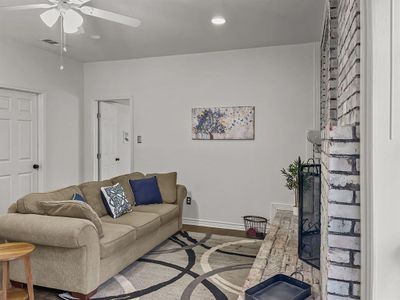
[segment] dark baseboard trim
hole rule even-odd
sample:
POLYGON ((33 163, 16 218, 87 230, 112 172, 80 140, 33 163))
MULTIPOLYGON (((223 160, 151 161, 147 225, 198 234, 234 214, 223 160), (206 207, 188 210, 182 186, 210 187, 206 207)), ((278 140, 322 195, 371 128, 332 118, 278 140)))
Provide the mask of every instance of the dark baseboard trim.
POLYGON ((24 283, 19 282, 11 280, 10 281, 10 282, 12 286, 12 287, 20 289, 24 289, 26 288, 26 284, 24 283))
POLYGON ((237 237, 246 237, 246 235, 245 231, 229 229, 225 229, 212 227, 199 226, 195 225, 190 225, 184 224, 182 230, 187 231, 197 232, 210 234, 214 234, 230 236, 237 237))

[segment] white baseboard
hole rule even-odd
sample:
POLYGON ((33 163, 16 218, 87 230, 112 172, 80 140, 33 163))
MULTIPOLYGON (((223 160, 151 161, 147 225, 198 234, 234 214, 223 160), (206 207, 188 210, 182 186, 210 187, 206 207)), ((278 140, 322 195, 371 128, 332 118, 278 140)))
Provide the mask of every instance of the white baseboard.
POLYGON ((282 210, 293 211, 293 205, 281 203, 272 203, 271 205, 270 216, 270 220, 272 220, 275 215, 277 211, 278 210, 282 210))
POLYGON ((225 229, 239 230, 244 231, 244 224, 239 223, 225 222, 210 220, 199 219, 191 218, 183 218, 183 224, 190 225, 208 227, 218 228, 225 229))
MULTIPOLYGON (((238 230, 245 231, 244 224, 240 223, 224 222, 211 220, 191 218, 185 218, 184 216, 183 220, 183 224, 190 225, 208 227, 226 229, 238 230)), ((293 211, 293 207, 291 204, 279 203, 272 203, 270 213, 269 220, 272 220, 278 210, 282 210, 293 211)))

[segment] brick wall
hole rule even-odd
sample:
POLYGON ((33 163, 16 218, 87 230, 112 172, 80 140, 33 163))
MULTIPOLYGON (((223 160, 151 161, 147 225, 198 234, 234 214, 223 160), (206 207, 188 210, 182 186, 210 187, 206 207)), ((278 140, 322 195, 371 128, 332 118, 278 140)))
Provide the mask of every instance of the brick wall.
POLYGON ((322 230, 321 267, 321 284, 323 299, 360 299, 360 179, 359 150, 360 146, 359 127, 360 120, 359 111, 360 85, 360 19, 359 0, 330 0, 327 9, 325 27, 321 45, 321 61, 327 61, 326 57, 329 57, 330 66, 327 71, 326 65, 321 65, 321 103, 325 105, 321 112, 322 147, 321 160, 322 167, 321 224, 322 230))
POLYGON ((338 61, 338 89, 337 118, 340 125, 352 125, 359 124, 360 102, 360 0, 338 0, 338 14, 337 19, 338 27, 338 45, 337 49, 338 61))
POLYGON ((321 111, 321 129, 325 128, 329 121, 330 125, 334 125, 337 119, 337 92, 338 76, 337 43, 338 24, 337 23, 337 6, 336 1, 332 1, 327 9, 326 14, 327 17, 324 23, 324 33, 322 38, 321 49, 321 103, 320 107, 321 111))
POLYGON ((320 68, 320 125, 320 129, 325 128, 328 121, 327 106, 327 89, 329 78, 329 65, 328 61, 329 47, 329 24, 327 19, 324 23, 324 28, 320 52, 321 53, 320 68))
POLYGON ((360 205, 359 158, 359 131, 357 126, 329 126, 323 132, 322 153, 321 157, 322 171, 322 212, 323 244, 322 248, 323 266, 323 283, 327 299, 342 299, 338 296, 357 299, 359 295, 360 277, 360 205))

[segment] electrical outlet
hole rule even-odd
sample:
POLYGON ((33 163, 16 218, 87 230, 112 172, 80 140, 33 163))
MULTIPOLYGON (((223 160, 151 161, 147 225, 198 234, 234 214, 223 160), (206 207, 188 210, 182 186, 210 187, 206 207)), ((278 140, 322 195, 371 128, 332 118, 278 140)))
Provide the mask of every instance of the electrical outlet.
POLYGON ((191 197, 187 197, 186 199, 186 203, 187 205, 191 205, 192 199, 191 197))

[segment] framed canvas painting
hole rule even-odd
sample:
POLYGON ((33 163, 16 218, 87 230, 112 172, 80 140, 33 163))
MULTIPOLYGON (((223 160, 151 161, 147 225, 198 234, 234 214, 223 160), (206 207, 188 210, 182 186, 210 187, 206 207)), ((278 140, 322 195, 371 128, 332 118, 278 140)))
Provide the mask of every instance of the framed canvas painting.
POLYGON ((254 140, 255 134, 255 106, 239 106, 237 107, 226 107, 204 108, 192 108, 192 140, 254 140))

